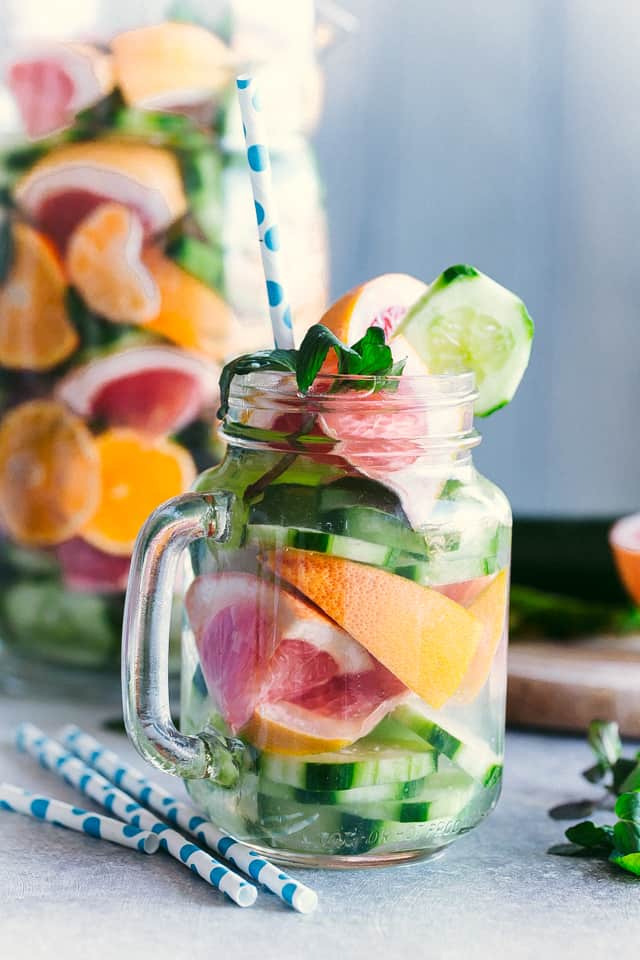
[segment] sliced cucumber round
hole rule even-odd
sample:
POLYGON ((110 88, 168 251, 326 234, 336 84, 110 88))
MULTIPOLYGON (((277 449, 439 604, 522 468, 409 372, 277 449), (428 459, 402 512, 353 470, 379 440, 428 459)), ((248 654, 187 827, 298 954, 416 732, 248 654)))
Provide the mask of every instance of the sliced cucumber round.
POLYGON ((365 744, 363 739, 358 745, 346 748, 339 752, 302 757, 263 753, 257 761, 261 778, 290 785, 304 790, 321 791, 340 791, 358 787, 418 780, 437 769, 437 753, 427 745, 423 744, 424 749, 410 750, 401 746, 393 746, 365 744))
POLYGON ((520 382, 529 360, 534 329, 533 323, 523 302, 514 294, 474 268, 466 265, 458 265, 445 270, 430 286, 427 292, 408 312, 396 333, 405 336, 433 374, 458 373, 468 370, 475 372, 478 395, 475 408, 478 415, 485 416, 506 405, 512 398, 520 382))
POLYGON ((384 545, 305 528, 284 527, 266 524, 252 524, 247 527, 248 540, 262 547, 290 547, 318 552, 355 561, 383 567, 394 565, 398 555, 397 551, 384 545))
POLYGON ((428 544, 425 537, 393 516, 375 508, 359 506, 354 506, 346 508, 336 509, 321 513, 320 522, 324 529, 330 529, 332 533, 384 545, 390 548, 424 558, 428 553, 428 544))
POLYGON ((421 793, 427 782, 426 776, 416 780, 384 783, 341 790, 306 790, 288 784, 270 780, 262 775, 259 780, 257 789, 262 794, 276 798, 294 801, 301 804, 313 804, 317 806, 325 806, 367 804, 377 801, 407 800, 421 793))

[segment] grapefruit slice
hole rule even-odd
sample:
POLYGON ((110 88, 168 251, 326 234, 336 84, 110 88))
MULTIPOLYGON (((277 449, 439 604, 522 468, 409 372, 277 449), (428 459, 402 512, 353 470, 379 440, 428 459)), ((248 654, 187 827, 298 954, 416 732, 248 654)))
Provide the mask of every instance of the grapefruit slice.
MULTIPOLYGON (((427 284, 407 274, 384 274, 359 285, 344 295, 329 308, 320 321, 332 331, 343 343, 350 345, 361 339, 370 326, 382 327, 386 340, 392 348, 394 359, 407 358, 405 373, 416 375, 428 373, 427 367, 404 337, 395 337, 395 332, 409 310, 428 290, 427 284)), ((332 350, 321 370, 325 373, 337 373, 337 361, 332 350)))
POLYGON ((24 403, 8 412, 0 424, 0 513, 3 525, 15 540, 23 544, 50 545, 61 543, 77 533, 96 507, 99 495, 99 461, 93 438, 82 422, 61 404, 46 399, 24 403))
POLYGON ((130 558, 111 555, 97 549, 78 536, 57 546, 56 555, 61 566, 65 585, 71 590, 82 592, 116 593, 124 591, 127 585, 130 562, 130 558))
POLYGON ((457 699, 465 704, 475 699, 485 685, 504 631, 507 610, 508 588, 507 571, 502 569, 472 602, 468 608, 470 613, 476 617, 483 625, 482 636, 457 694, 457 699))
POLYGON ((235 58, 221 39, 201 26, 180 22, 166 22, 128 31, 117 36, 111 41, 118 84, 128 105, 154 109, 192 106, 206 101, 219 94, 227 87, 235 66, 235 58))
POLYGON ((99 463, 100 497, 95 511, 82 529, 82 535, 90 544, 107 553, 119 556, 130 556, 138 531, 151 512, 163 502, 187 490, 197 474, 189 452, 174 442, 156 439, 128 428, 111 428, 95 440, 99 463))
POLYGON ((225 301, 213 290, 185 271, 155 248, 150 248, 143 254, 143 261, 157 285, 160 295, 160 309, 156 316, 144 326, 146 330, 159 334, 179 345, 198 352, 219 362, 223 361, 227 353, 228 335, 232 325, 232 313, 225 301))
POLYGON ((434 708, 441 708, 459 688, 481 641, 483 628, 478 618, 458 604, 436 591, 382 570, 341 558, 307 551, 288 548, 269 555, 269 562, 276 574, 300 591, 350 634, 403 683, 434 708))
POLYGON ((262 578, 247 573, 219 573, 199 576, 189 588, 185 603, 190 623, 194 633, 206 682, 225 720, 233 730, 239 730, 248 722, 259 703, 304 696, 309 690, 345 673, 361 673, 374 669, 374 661, 365 650, 321 612, 262 578))
POLYGON ((640 513, 627 516, 616 522, 609 533, 609 542, 617 569, 624 586, 635 603, 640 604, 640 513))
POLYGON ((495 574, 489 574, 484 576, 454 583, 433 585, 433 588, 458 603, 465 607, 469 607, 473 602, 489 585, 495 578, 495 574))
POLYGON ((0 288, 0 365, 11 368, 41 371, 50 369, 67 358, 77 347, 79 338, 75 328, 68 318, 65 303, 66 284, 61 265, 49 242, 31 227, 24 224, 15 224, 12 231, 13 259, 6 280, 0 288))
POLYGON ((99 418, 111 425, 126 426, 155 436, 177 432, 204 412, 214 413, 218 403, 218 368, 199 356, 171 346, 140 346, 104 356, 70 372, 57 386, 55 395, 76 413, 86 419, 99 418))
POLYGON ((88 44, 74 43, 59 43, 13 63, 8 70, 7 84, 15 99, 29 137, 37 138, 54 132, 70 125, 78 112, 96 102, 111 92, 114 82, 111 56, 88 44))
POLYGON ((137 212, 148 235, 165 229, 186 212, 186 201, 177 160, 169 150, 143 144, 108 142, 103 140, 69 144, 52 151, 38 161, 17 183, 14 189, 15 200, 24 212, 52 238, 61 251, 65 250, 69 237, 79 222, 100 204, 111 199, 137 212))
POLYGON ((160 297, 157 285, 141 261, 144 231, 141 221, 135 212, 117 203, 106 203, 98 206, 73 231, 67 247, 66 266, 71 281, 91 308, 111 321, 132 324, 144 324, 158 314, 160 297))

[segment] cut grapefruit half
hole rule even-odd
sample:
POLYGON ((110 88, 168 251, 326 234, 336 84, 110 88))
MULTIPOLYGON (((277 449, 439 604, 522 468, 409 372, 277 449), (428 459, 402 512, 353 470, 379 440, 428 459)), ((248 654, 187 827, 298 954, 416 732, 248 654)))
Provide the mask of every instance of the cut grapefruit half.
POLYGON ((127 103, 134 106, 155 109, 193 106, 208 100, 225 90, 232 76, 235 66, 235 59, 230 50, 220 38, 201 26, 182 22, 165 22, 128 31, 118 35, 111 41, 118 84, 127 103))
POLYGON ((134 210, 140 218, 148 235, 162 231, 186 212, 186 201, 177 160, 169 150, 143 144, 122 143, 102 141, 88 141, 64 146, 50 152, 36 163, 17 183, 14 189, 15 200, 21 209, 64 251, 71 234, 80 221, 104 201, 114 201, 134 210))
POLYGON ((78 112, 92 105, 110 93, 114 85, 113 69, 111 56, 91 45, 78 43, 60 43, 41 49, 12 63, 7 72, 7 84, 15 99, 28 135, 33 138, 42 137, 70 125, 78 112))
POLYGON ((15 224, 12 233, 13 252, 11 265, 5 281, 0 288, 0 365, 11 368, 41 371, 50 369, 66 359, 77 347, 79 340, 77 332, 68 317, 65 302, 66 283, 62 266, 50 243, 31 227, 24 224, 15 224))
POLYGON ((616 522, 609 533, 609 542, 620 578, 634 602, 640 605, 640 512, 623 518, 616 522))
POLYGON ((47 400, 35 400, 21 405, 8 412, 0 424, 0 513, 4 528, 20 543, 38 545, 54 545, 74 537, 95 509, 99 498, 99 460, 92 436, 81 420, 59 403, 47 400))
POLYGON ((57 397, 84 419, 98 418, 110 425, 124 426, 155 435, 175 433, 205 412, 214 415, 218 402, 218 367, 200 356, 171 346, 151 345, 130 348, 117 353, 108 354, 70 372, 56 387, 57 397))
POLYGON ((458 690, 481 641, 483 630, 482 622, 469 611, 437 591, 374 567, 333 556, 287 547, 278 553, 273 552, 267 557, 274 572, 308 598, 344 629, 404 684, 435 709, 442 707, 458 690))
POLYGON ((158 314, 160 303, 160 295, 155 281, 141 261, 144 233, 143 226, 136 212, 116 203, 106 203, 98 206, 84 218, 72 233, 67 247, 66 265, 70 280, 93 310, 110 320, 134 325, 146 323, 158 314))
POLYGON ((163 502, 187 490, 196 475, 195 465, 188 451, 172 441, 157 439, 128 428, 111 428, 97 438, 95 442, 99 465, 100 497, 96 509, 82 529, 82 537, 101 551, 119 556, 130 556, 138 531, 151 512, 163 502))

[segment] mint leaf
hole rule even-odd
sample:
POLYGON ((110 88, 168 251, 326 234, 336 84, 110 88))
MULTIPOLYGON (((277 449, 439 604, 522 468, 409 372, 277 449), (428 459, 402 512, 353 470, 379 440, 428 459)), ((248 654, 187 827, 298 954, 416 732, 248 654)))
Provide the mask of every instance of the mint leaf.
POLYGON ((351 349, 360 356, 361 360, 359 371, 351 370, 345 371, 353 373, 357 372, 362 375, 367 374, 388 374, 393 364, 393 359, 391 351, 385 340, 384 331, 378 327, 369 327, 363 337, 353 345, 351 349))
POLYGON ((625 854, 640 853, 640 825, 627 820, 621 819, 614 826, 613 831, 613 835, 615 842, 613 845, 618 852, 625 854))
POLYGON ((297 351, 293 350, 276 349, 259 351, 252 354, 242 355, 227 363, 222 370, 219 383, 220 389, 220 405, 217 415, 219 419, 223 419, 226 415, 228 408, 229 393, 232 380, 236 376, 240 376, 260 371, 272 371, 295 372, 296 368, 297 351))
POLYGON ((610 861, 623 869, 637 876, 640 876, 640 853, 636 853, 624 854, 616 850, 610 856, 610 861))
POLYGON ((586 848, 604 848, 610 850, 614 848, 613 837, 613 829, 609 826, 603 826, 599 827, 590 821, 585 821, 568 828, 565 832, 565 836, 570 842, 586 848))
POLYGON ((298 351, 296 374, 297 383, 301 392, 306 393, 314 381, 331 349, 335 351, 338 362, 339 373, 359 373, 362 360, 359 353, 343 344, 328 328, 321 324, 315 324, 308 329, 298 351))
POLYGON ((632 768, 628 771, 627 775, 621 783, 618 784, 619 788, 617 792, 625 793, 640 790, 640 763, 635 763, 634 761, 632 768))
POLYGON ((588 742, 595 754, 599 764, 607 769, 612 767, 621 756, 622 748, 619 732, 618 724, 614 722, 608 722, 600 720, 594 720, 589 724, 588 735, 588 742))
POLYGON ((630 821, 640 824, 640 793, 636 791, 622 793, 618 798, 615 805, 615 812, 619 819, 630 821))

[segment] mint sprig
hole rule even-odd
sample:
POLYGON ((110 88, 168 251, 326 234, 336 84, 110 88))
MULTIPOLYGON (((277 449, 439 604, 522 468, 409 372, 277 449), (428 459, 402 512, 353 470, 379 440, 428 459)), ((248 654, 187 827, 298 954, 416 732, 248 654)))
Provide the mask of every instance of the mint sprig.
POLYGON ((226 364, 220 378, 220 407, 217 415, 221 419, 227 414, 230 386, 234 377, 260 371, 283 371, 295 374, 297 386, 301 393, 306 394, 314 383, 330 351, 334 350, 338 363, 338 372, 342 375, 351 375, 360 379, 345 381, 338 389, 370 389, 379 390, 392 385, 388 377, 397 377, 403 373, 406 359, 394 361, 390 347, 386 344, 384 332, 381 328, 369 327, 362 338, 350 347, 341 342, 328 328, 321 324, 316 324, 309 328, 298 350, 264 350, 238 357, 226 364))
POLYGON ((574 811, 590 808, 589 812, 599 809, 610 809, 610 794, 616 796, 614 811, 618 819, 614 824, 597 825, 590 821, 582 821, 567 829, 564 834, 569 842, 552 846, 547 853, 562 856, 587 856, 604 859, 630 873, 640 877, 640 753, 631 758, 623 756, 617 723, 595 720, 589 725, 588 740, 598 762, 582 773, 590 783, 603 782, 607 792, 604 796, 593 801, 580 801, 574 804, 564 804, 549 811, 552 818, 561 819, 565 813, 569 818, 574 811))

